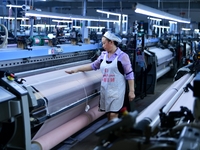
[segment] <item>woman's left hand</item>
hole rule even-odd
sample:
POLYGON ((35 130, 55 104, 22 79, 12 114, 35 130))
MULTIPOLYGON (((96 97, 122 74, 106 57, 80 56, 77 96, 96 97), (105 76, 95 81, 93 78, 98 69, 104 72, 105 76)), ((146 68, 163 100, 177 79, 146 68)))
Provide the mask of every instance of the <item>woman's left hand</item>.
POLYGON ((129 101, 133 101, 135 97, 135 92, 133 91, 129 91, 129 101))

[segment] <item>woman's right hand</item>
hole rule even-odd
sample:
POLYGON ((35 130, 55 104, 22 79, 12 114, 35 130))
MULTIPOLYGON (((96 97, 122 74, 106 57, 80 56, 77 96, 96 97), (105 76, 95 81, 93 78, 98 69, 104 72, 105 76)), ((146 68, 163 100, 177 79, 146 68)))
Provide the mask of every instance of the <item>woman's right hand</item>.
POLYGON ((73 70, 66 70, 65 72, 69 74, 72 74, 76 72, 73 70))

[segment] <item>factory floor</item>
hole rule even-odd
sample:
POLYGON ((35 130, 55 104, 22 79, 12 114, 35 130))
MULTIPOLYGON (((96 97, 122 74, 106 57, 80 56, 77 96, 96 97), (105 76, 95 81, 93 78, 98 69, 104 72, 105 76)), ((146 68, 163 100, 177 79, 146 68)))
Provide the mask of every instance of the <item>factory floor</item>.
MULTIPOLYGON (((98 120, 93 124, 79 133, 78 133, 67 139, 51 150, 93 150, 99 141, 98 142, 99 138, 95 135, 95 130, 96 130, 100 127, 107 122, 107 120, 105 116, 104 116, 98 120)), ((167 76, 164 76, 159 79, 158 80, 156 85, 155 92, 154 94, 147 94, 143 99, 139 98, 135 99, 134 104, 133 104, 136 111, 140 112, 143 110, 161 95, 173 82, 173 78, 171 78, 167 76)))

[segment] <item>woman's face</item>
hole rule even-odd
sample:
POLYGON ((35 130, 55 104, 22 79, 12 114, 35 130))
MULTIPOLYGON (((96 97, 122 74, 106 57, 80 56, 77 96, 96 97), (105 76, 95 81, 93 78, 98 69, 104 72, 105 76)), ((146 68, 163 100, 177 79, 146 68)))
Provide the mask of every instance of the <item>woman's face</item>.
POLYGON ((113 41, 111 41, 104 37, 102 37, 102 41, 103 47, 107 52, 108 50, 108 52, 112 50, 111 47, 113 45, 113 41))

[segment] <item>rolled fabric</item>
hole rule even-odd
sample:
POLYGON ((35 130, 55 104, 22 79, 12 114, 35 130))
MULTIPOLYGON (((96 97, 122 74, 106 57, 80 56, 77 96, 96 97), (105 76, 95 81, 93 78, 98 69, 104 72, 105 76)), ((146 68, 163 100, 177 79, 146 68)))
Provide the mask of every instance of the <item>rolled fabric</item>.
POLYGON ((36 139, 32 141, 32 145, 39 150, 49 150, 57 145, 61 142, 63 141, 80 130, 88 125, 95 120, 100 117, 105 113, 98 111, 98 106, 97 106, 80 115, 55 129, 36 139))
MULTIPOLYGON (((190 83, 194 77, 194 74, 193 74, 189 76, 190 77, 186 79, 183 83, 181 87, 174 96, 173 96, 162 110, 164 113, 168 113, 173 106, 178 100, 181 95, 183 94, 184 90, 184 89, 188 83, 190 83)), ((159 113, 151 123, 150 125, 153 132, 154 129, 155 130, 160 122, 160 120, 159 113)))
POLYGON ((185 82, 191 75, 192 74, 187 74, 181 78, 173 83, 165 92, 161 95, 150 105, 143 111, 139 114, 136 120, 136 124, 137 123, 144 119, 150 120, 154 120, 158 115, 159 114, 159 110, 170 101, 171 98, 175 95, 185 82))
MULTIPOLYGON (((186 107, 190 110, 193 111, 193 106, 195 97, 193 95, 193 91, 189 90, 188 92, 184 92, 179 98, 173 106, 169 111, 169 112, 172 111, 179 111, 181 106, 186 107)), ((193 83, 193 79, 191 83, 191 84, 193 83)))

